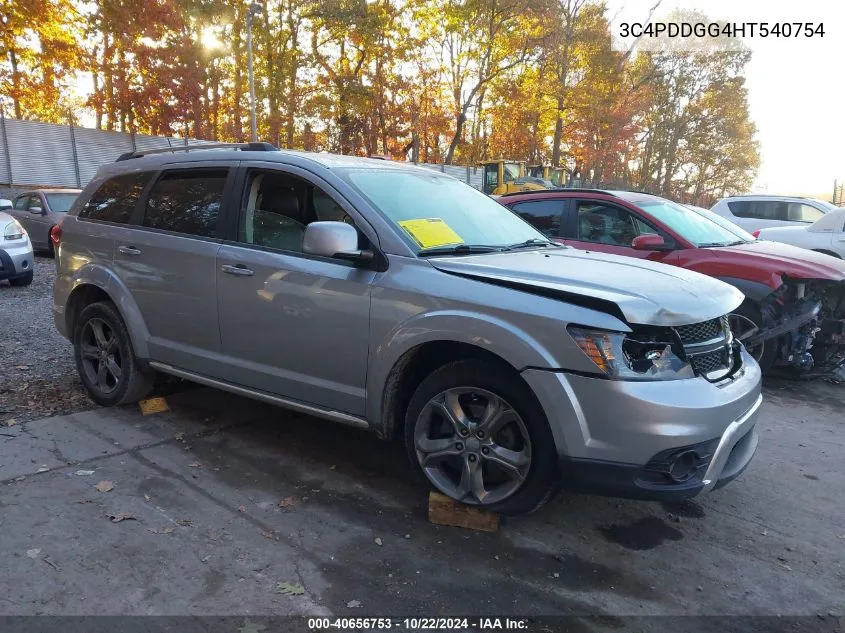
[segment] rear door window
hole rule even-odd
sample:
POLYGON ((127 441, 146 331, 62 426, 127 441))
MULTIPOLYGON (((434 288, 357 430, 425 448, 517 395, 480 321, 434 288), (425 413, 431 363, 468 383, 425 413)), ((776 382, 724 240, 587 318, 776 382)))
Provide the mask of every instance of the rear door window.
POLYGON ((94 220, 124 224, 129 222, 136 205, 145 187, 152 177, 153 172, 145 172, 116 176, 105 181, 92 195, 80 211, 79 217, 94 220))
POLYGON ((538 200, 516 203, 510 207, 514 212, 549 238, 558 237, 560 233, 560 227, 564 201, 560 199, 552 200, 538 200))
POLYGON ((143 219, 143 226, 163 230, 202 237, 217 237, 218 233, 217 226, 223 199, 223 194, 228 172, 227 168, 198 168, 186 170, 176 170, 165 172, 150 190, 143 219))
POLYGON ((736 217, 757 219, 786 221, 788 218, 788 203, 780 201, 765 200, 749 201, 744 200, 728 202, 728 206, 732 213, 736 217))

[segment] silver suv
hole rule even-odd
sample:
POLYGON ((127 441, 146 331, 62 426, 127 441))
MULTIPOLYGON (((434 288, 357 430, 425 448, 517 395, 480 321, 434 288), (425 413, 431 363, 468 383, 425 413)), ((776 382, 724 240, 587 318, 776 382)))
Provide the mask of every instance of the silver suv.
POLYGON ((732 336, 725 316, 742 302, 743 294, 721 281, 675 267, 557 245, 494 200, 445 174, 390 161, 276 150, 271 145, 214 146, 178 154, 128 155, 101 169, 80 196, 59 230, 54 305, 56 327, 73 342, 78 372, 93 401, 106 406, 135 402, 150 392, 154 371, 162 372, 372 431, 381 439, 402 438, 415 470, 438 490, 458 500, 511 514, 536 509, 560 484, 575 490, 645 499, 682 499, 721 486, 743 471, 758 445, 755 424, 761 401, 759 367, 732 336))

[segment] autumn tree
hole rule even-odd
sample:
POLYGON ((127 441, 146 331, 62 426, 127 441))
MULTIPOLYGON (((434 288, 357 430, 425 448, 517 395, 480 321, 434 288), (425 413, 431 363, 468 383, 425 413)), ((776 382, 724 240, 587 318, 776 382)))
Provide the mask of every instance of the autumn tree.
POLYGON ((16 118, 33 118, 45 121, 66 121, 69 113, 66 109, 68 91, 83 60, 79 12, 70 0, 8 0, 0 5, 0 93, 11 98, 12 112, 16 118))

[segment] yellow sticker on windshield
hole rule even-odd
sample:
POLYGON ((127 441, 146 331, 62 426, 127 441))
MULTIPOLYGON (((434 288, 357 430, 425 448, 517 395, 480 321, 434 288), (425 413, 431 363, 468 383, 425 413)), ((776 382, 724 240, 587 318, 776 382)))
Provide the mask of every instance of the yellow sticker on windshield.
POLYGON ((427 218, 423 219, 418 219, 402 221, 397 223, 408 232, 421 248, 429 248, 457 244, 463 244, 464 240, 445 222, 439 218, 427 218))

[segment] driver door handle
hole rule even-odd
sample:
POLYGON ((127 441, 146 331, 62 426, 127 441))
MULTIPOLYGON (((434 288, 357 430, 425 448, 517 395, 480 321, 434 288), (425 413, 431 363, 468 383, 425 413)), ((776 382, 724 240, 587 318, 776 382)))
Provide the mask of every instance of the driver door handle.
POLYGON ((222 265, 221 270, 226 273, 238 276, 252 276, 255 272, 242 264, 237 265, 222 265))
POLYGON ((132 246, 124 246, 122 245, 118 247, 119 252, 126 255, 140 255, 142 251, 132 246))

